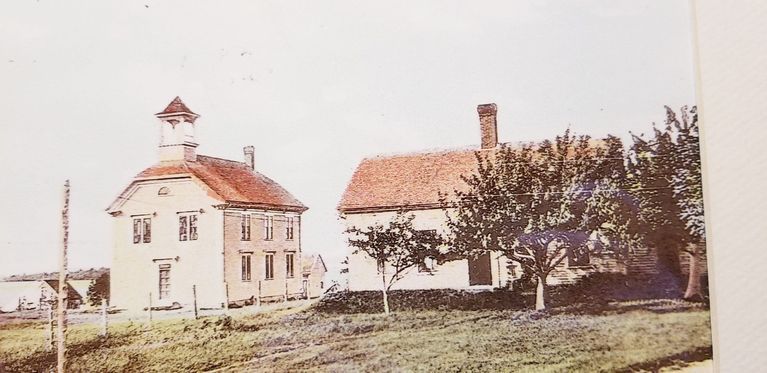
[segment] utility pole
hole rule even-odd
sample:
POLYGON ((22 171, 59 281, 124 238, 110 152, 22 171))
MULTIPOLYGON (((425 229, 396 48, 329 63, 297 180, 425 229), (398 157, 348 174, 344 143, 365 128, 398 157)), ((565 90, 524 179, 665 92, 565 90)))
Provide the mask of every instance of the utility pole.
POLYGON ((62 217, 62 227, 61 231, 62 243, 60 258, 58 295, 57 343, 57 373, 65 373, 66 357, 66 346, 65 335, 67 327, 66 311, 67 307, 67 295, 68 291, 67 280, 67 256, 69 229, 69 209, 70 187, 69 180, 66 180, 64 187, 62 217))

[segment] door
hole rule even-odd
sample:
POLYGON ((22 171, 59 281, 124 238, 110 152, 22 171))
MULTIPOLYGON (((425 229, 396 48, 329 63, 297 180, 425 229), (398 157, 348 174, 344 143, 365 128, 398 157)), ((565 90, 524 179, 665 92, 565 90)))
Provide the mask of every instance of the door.
POLYGON ((170 292, 170 264, 163 264, 159 266, 159 281, 158 298, 162 300, 169 298, 170 292))
POLYGON ((473 258, 468 258, 469 276, 469 286, 480 285, 492 285, 491 261, 489 253, 485 253, 473 258))

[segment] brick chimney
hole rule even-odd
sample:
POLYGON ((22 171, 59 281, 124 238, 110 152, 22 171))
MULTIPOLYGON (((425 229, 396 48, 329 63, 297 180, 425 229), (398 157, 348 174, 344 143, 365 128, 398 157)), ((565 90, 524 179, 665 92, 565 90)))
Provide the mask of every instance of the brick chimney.
POLYGON ((477 106, 480 121, 481 137, 481 149, 490 149, 494 148, 498 145, 497 126, 497 121, 496 117, 497 111, 497 107, 495 103, 488 104, 482 104, 477 106))
POLYGON ((247 146, 243 148, 244 156, 244 160, 247 166, 252 170, 254 170, 254 146, 247 146))

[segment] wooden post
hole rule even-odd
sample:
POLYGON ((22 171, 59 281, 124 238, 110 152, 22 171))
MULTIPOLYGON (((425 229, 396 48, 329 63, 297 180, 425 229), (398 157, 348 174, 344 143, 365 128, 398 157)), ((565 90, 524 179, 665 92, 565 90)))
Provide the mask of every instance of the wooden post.
POLYGON ((224 309, 225 313, 228 312, 229 307, 228 309, 229 292, 229 288, 228 283, 225 282, 225 296, 224 309))
POLYGON ((53 308, 53 304, 49 302, 47 309, 47 315, 48 317, 46 325, 46 336, 45 351, 53 351, 54 335, 54 329, 53 325, 54 323, 53 308))
POLYGON ((108 322, 107 307, 107 303, 106 299, 102 299, 101 310, 101 314, 102 318, 101 323, 101 331, 100 335, 106 337, 108 334, 108 322))
POLYGON ((259 280, 258 285, 258 294, 256 302, 257 307, 260 307, 261 305, 261 280, 259 280))
POLYGON ((193 295, 193 299, 194 317, 196 321, 198 318, 197 295, 196 297, 196 285, 193 285, 192 287, 193 295))
POLYGON ((148 324, 151 328, 152 320, 152 294, 150 291, 148 300, 149 300, 148 304, 149 304, 147 309, 148 311, 148 324))
POLYGON ((67 281, 67 257, 69 226, 69 207, 70 185, 69 180, 66 180, 64 184, 62 218, 62 226, 61 233, 62 243, 60 255, 59 281, 58 292, 57 344, 57 373, 64 373, 66 364, 66 344, 65 337, 67 326, 66 312, 67 306, 67 294, 68 290, 67 281))

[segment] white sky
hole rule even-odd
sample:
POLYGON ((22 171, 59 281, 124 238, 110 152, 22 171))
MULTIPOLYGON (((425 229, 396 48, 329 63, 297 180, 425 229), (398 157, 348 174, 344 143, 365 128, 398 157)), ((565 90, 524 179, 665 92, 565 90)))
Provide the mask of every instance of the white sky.
POLYGON ((154 116, 178 94, 201 117, 198 121, 198 153, 242 160, 242 146, 255 145, 257 169, 276 180, 311 208, 304 216, 304 251, 322 253, 332 272, 337 273, 345 249, 335 207, 357 163, 367 155, 479 144, 479 132, 476 104, 497 102, 500 141, 534 140, 559 134, 570 124, 574 131, 595 136, 647 131, 651 123, 664 120, 663 104, 675 107, 694 104, 690 17, 687 0, 446 2, 379 1, 375 4, 350 1, 265 2, 113 1, 72 2, 7 0, 0 6, 0 241, 0 275, 56 270, 62 181, 72 179, 71 269, 110 265, 111 222, 104 210, 135 174, 156 161, 157 134, 154 116))

